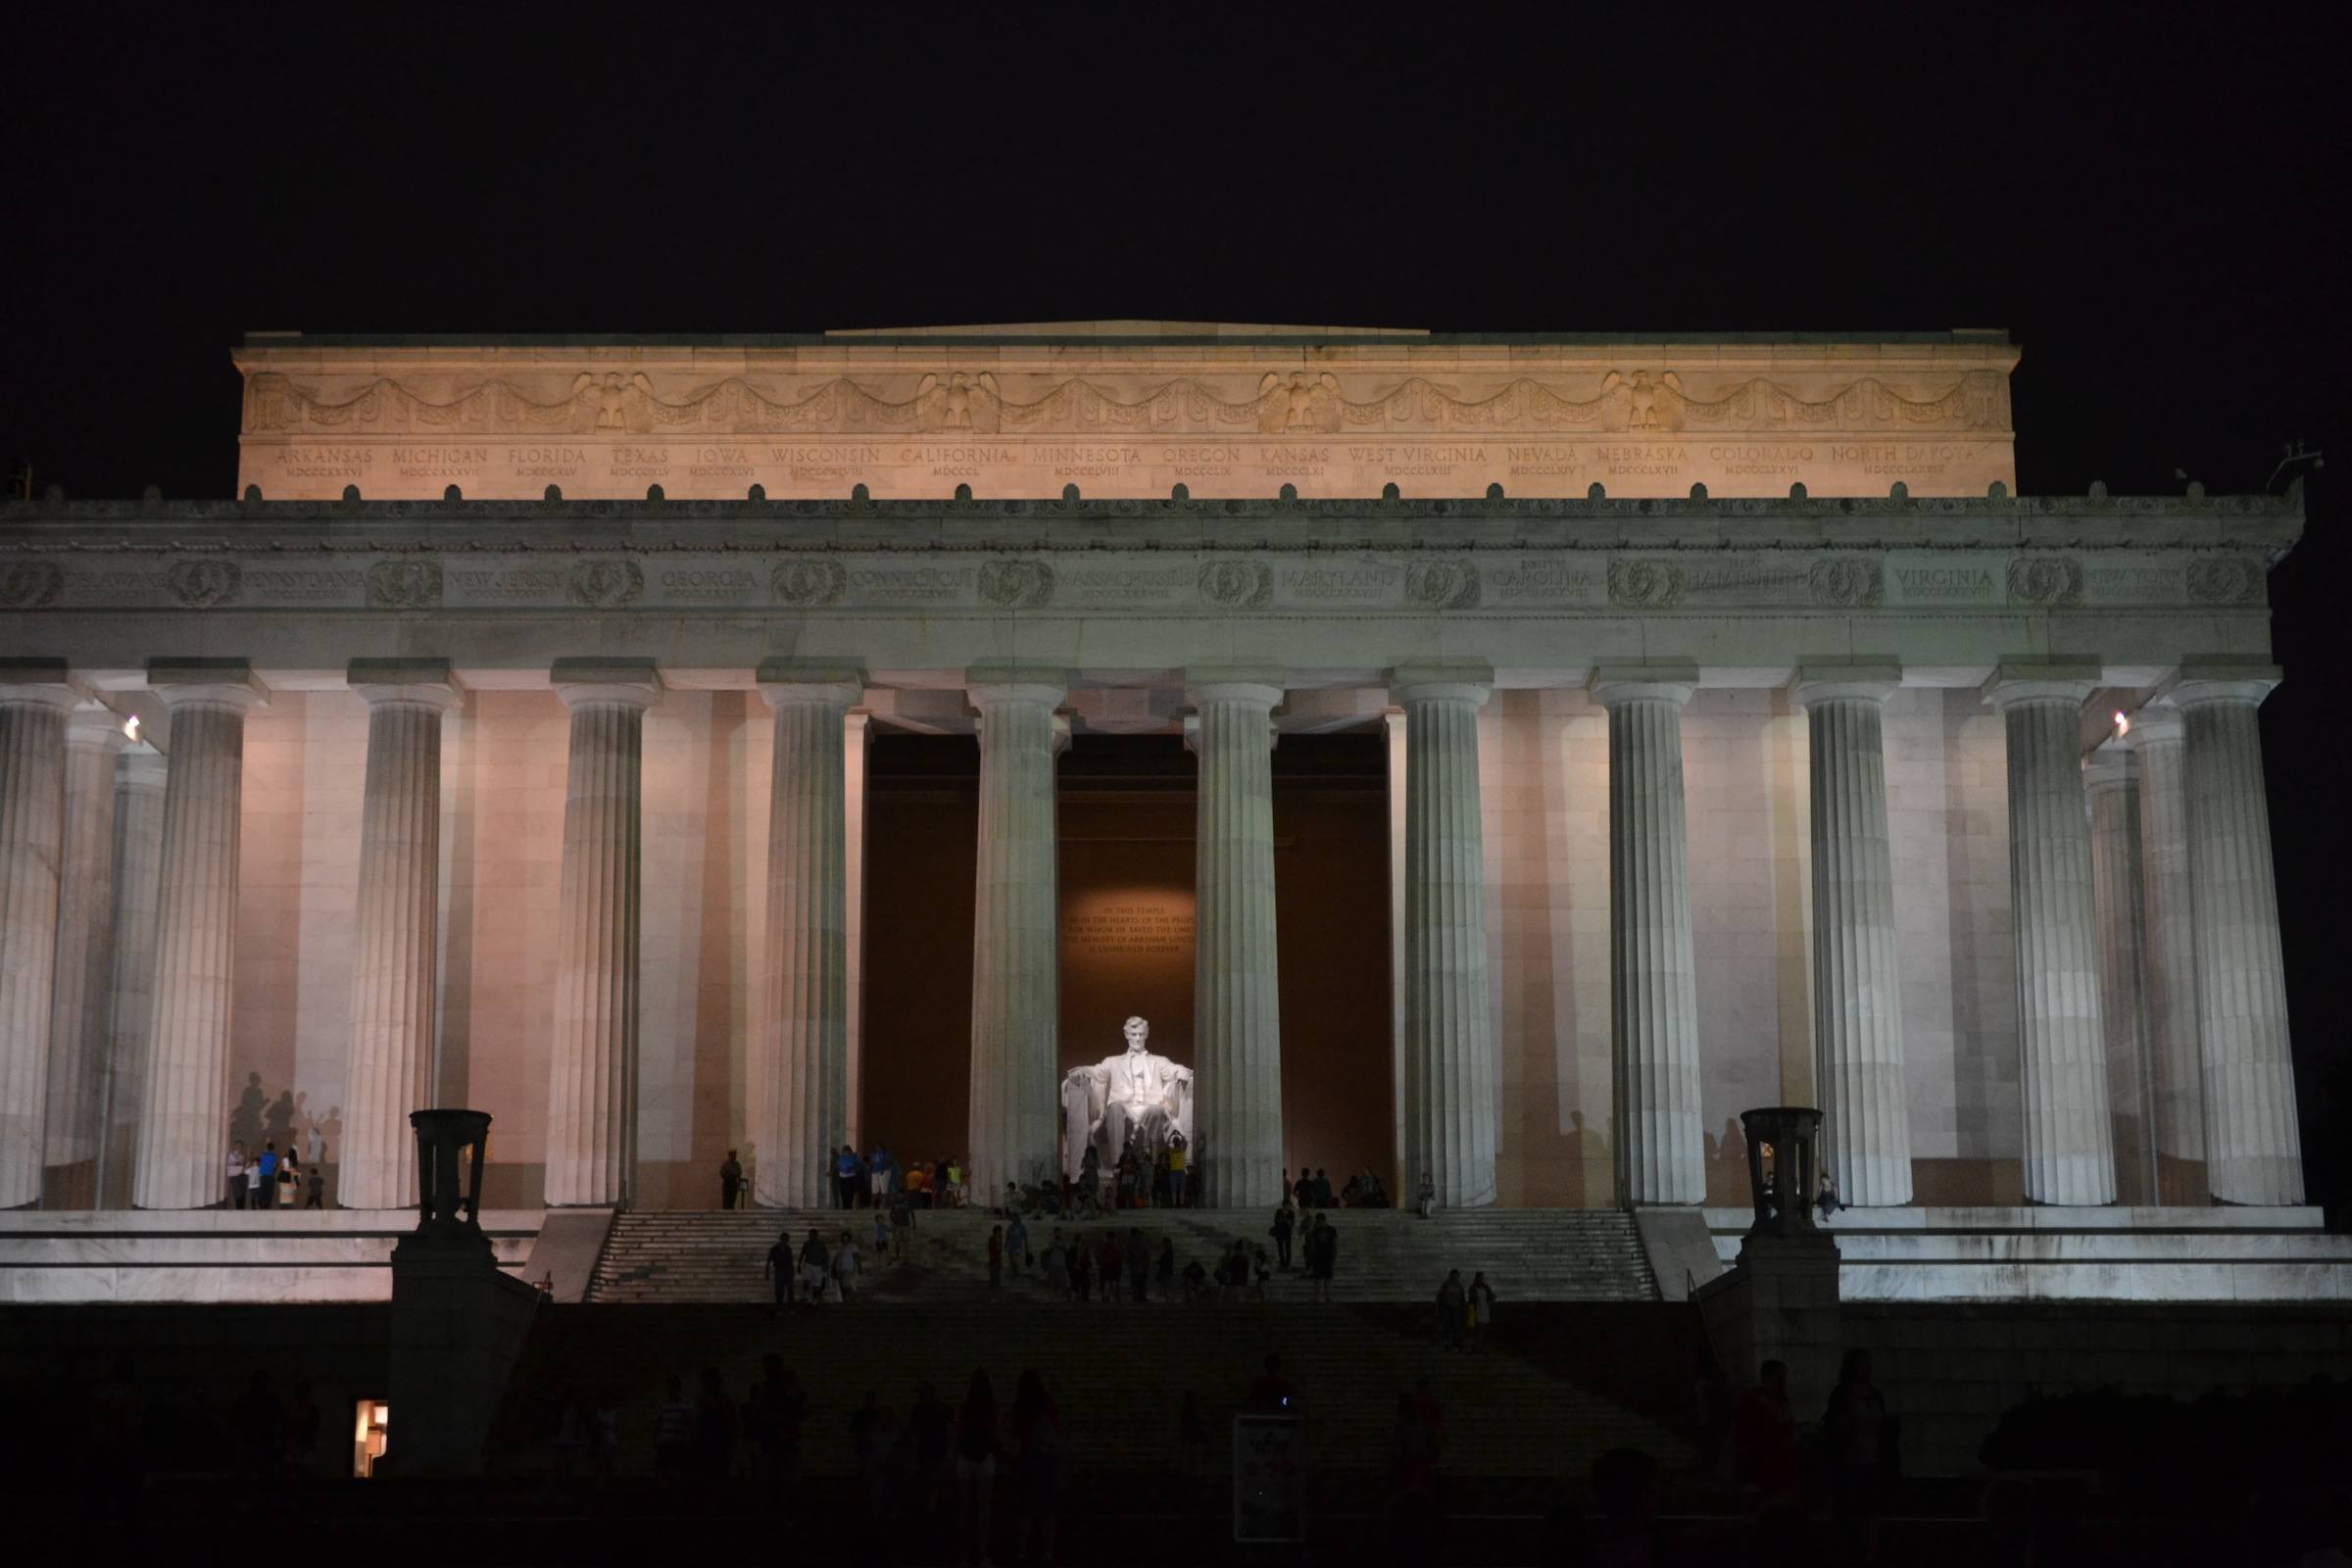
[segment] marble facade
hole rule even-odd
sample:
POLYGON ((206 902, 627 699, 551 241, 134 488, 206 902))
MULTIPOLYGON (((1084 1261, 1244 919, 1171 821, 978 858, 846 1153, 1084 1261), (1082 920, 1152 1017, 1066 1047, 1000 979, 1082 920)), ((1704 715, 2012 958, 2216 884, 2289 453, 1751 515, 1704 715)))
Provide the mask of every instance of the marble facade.
MULTIPOLYGON (((1100 328, 833 338, 751 350, 592 341, 494 347, 250 340, 242 502, 7 503, 0 785, 12 963, 0 1070, 15 1171, 45 1146, 56 908, 68 709, 135 715, 169 764, 160 862, 153 977, 115 971, 102 1085, 123 1079, 120 1019, 155 995, 130 1092, 74 1089, 75 1116, 136 1146, 130 1200, 164 1208, 212 1202, 229 1129, 303 1130, 378 1160, 391 1085, 493 1112, 493 1202, 699 1204, 719 1155, 742 1147, 762 1201, 806 1201, 824 1147, 857 1135, 864 742, 893 727, 979 734, 983 760, 969 1156, 984 1187, 1052 1163, 1054 772, 1064 741, 1200 702, 1234 802, 1259 799, 1255 723, 1390 737, 1396 1033, 1364 1068, 1398 1074, 1396 1190, 1431 1172, 1448 1203, 1737 1202, 1745 1181, 1737 1113, 1760 1102, 1823 1103, 1845 1196, 1868 1204, 2113 1200, 2113 1125, 2144 1126, 2182 1197, 2291 1205, 2301 1195, 2252 707, 2272 681, 2263 573, 2301 531, 2297 499, 2010 496, 2006 339, 1657 345, 1100 328), (707 479, 585 466, 577 479, 402 467, 392 444, 541 429, 601 451, 769 421, 797 408, 849 424, 775 438, 938 440, 979 418, 993 441, 1067 440, 1061 421, 1248 427, 1257 455, 1227 475, 1141 463, 1075 478, 1026 445, 974 478, 803 461, 707 479), (2138 853, 2143 921, 2094 917, 2082 762, 2124 711, 2185 710, 2163 823, 2206 822, 2211 855, 2138 853), (1679 442, 1672 475, 1418 473, 1396 453, 1283 479, 1308 438, 1387 428, 1397 446, 1462 433, 1474 411, 1560 422, 1560 440, 1679 442), (1724 430, 1764 445, 1869 419, 1974 422, 1965 458, 1748 473, 1724 430), (2108 1074, 2103 988, 2169 999, 2136 1075, 2108 1074), (442 696, 383 704, 387 671, 430 666, 442 696), (2110 963, 2117 931, 2145 930, 2130 974, 2110 963)), ((1165 1049, 1279 1081, 1261 825, 1239 808, 1204 831, 1199 922, 1224 1036, 1165 1049)), ((1279 1111, 1203 1083, 1202 1177, 1255 1196, 1281 1160, 1279 1111), (1248 1150, 1212 1149, 1217 1124, 1250 1126, 1248 1150)), ((397 1168, 348 1195, 383 1203, 397 1168)))

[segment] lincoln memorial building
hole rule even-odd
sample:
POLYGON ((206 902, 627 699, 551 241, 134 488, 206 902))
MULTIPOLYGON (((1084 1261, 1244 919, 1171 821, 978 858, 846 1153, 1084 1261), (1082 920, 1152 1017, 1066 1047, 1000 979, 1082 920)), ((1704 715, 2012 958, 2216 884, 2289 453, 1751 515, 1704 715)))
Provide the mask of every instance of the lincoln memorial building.
POLYGON ((1443 1208, 1743 1204, 1748 1107, 1821 1106, 1826 1169, 1851 1205, 2295 1206, 2305 1199, 2257 711, 2273 685, 2265 574, 2302 530, 2301 497, 2018 496, 2006 333, 1619 338, 1115 321, 712 339, 247 337, 235 497, 0 504, 0 1207, 184 1210, 220 1204, 230 1140, 323 1150, 337 1207, 390 1211, 416 1200, 410 1111, 456 1104, 491 1112, 485 1202, 504 1209, 712 1207, 719 1162, 737 1151, 762 1206, 818 1204, 840 1145, 967 1160, 977 1195, 1064 1164, 1065 1072, 1118 1055, 1130 1015, 1189 1077, 1195 1177, 1210 1205, 1270 1205, 1300 1165, 1379 1176, 1403 1203, 1427 1176, 1443 1208))

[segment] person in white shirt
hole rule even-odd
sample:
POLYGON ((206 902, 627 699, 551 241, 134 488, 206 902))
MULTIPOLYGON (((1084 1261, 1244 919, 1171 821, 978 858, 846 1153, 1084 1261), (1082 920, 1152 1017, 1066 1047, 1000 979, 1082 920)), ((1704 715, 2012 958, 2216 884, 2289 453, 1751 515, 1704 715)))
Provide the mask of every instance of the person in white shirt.
POLYGON ((245 1208, 247 1200, 246 1161, 245 1147, 240 1140, 232 1143, 225 1163, 227 1195, 223 1207, 245 1208))

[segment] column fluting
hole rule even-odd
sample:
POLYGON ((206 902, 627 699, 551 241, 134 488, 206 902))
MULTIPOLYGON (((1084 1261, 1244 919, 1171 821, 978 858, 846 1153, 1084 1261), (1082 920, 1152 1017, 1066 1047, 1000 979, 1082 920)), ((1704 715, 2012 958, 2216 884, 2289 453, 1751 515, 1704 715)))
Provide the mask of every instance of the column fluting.
POLYGON ((2101 1008, 2110 1100, 2111 1136, 2120 1200, 2141 1203, 2157 1202, 2152 1073, 2145 1026, 2143 873, 2140 861, 2140 786, 2135 759, 2117 741, 2102 745, 2084 764, 2083 777, 2090 808, 2095 908, 2098 922, 2101 1008))
POLYGON ((1196 714, 1186 730, 1198 758, 1196 856, 1196 1167, 1203 1183, 1201 1201, 1223 1207, 1272 1207, 1285 1192, 1271 764, 1272 710, 1284 697, 1279 677, 1267 672, 1195 672, 1187 693, 1196 714))
POLYGON ((1397 669, 1391 674, 1391 700, 1404 710, 1406 730, 1405 953, 1404 1170, 1402 1198, 1430 1176, 1440 1204, 1464 1208, 1495 1203, 1498 1081, 1489 965, 1478 715, 1493 687, 1491 668, 1397 669))
POLYGON ((150 682, 170 710, 170 758, 160 857, 154 995, 140 1108, 133 1202, 143 1209, 191 1209, 224 1202, 225 1117, 233 986, 246 713, 267 698, 248 670, 234 677, 217 667, 199 666, 184 674, 151 666, 150 682))
POLYGON ((2259 705, 2278 681, 2275 667, 2248 670, 2184 668, 2171 696, 2185 717, 2185 780, 2197 972, 2208 1181, 2214 1198, 2230 1204, 2299 1205, 2306 1195, 2258 716, 2259 705))
POLYGON ((41 1198, 65 818, 67 712, 79 701, 59 662, 13 663, 0 673, 0 1209, 31 1204, 41 1198))
POLYGON ((2023 1187, 2028 1200, 2049 1204, 2107 1204, 2116 1199, 2088 817, 2082 774, 2081 708, 2097 683, 2097 666, 2003 665, 1984 693, 2005 720, 2012 915, 2017 969, 2023 1130, 2023 1187))
POLYGON ((1694 667, 1595 669, 1590 693, 1609 713, 1609 808, 1613 1092, 1618 1198, 1626 1205, 1698 1204, 1705 1197, 1704 1132, 1699 1074, 1694 956, 1680 716, 1697 682, 1694 667))
POLYGON ((2185 776, 2185 724, 2178 707, 2168 702, 2148 705, 2133 715, 2124 742, 2137 760, 2144 937, 2142 994, 2151 1072, 2160 1203, 2202 1204, 2210 1199, 2205 1167, 2203 1090, 2185 776))
POLYGON ((130 1202, 154 999, 164 806, 168 769, 164 756, 142 741, 133 745, 118 761, 111 883, 114 888, 98 1163, 97 1203, 100 1208, 123 1208, 130 1202))
POLYGON ((113 901, 112 889, 117 759, 128 742, 121 716, 93 702, 67 715, 61 875, 47 1082, 45 1164, 66 1169, 45 1200, 52 1206, 88 1207, 94 1200, 107 1040, 113 901))
POLYGON ((639 983, 643 717, 662 688, 650 663, 560 660, 554 673, 556 690, 570 711, 560 929, 545 1170, 545 1202, 550 1206, 626 1206, 634 1197, 638 1124, 639 983))
POLYGON ((980 766, 969 1103, 969 1180, 973 1194, 999 1195, 1007 1181, 1041 1182, 1059 1170, 1057 1087, 1058 942, 1056 907, 1055 764, 1060 743, 1055 710, 1066 695, 1066 676, 1013 670, 972 670, 966 692, 979 716, 980 766))
POLYGON ((1900 677, 1898 671, 1800 670, 1794 698, 1806 709, 1809 740, 1813 1006, 1816 1078, 1827 1145, 1824 1165, 1843 1202, 1864 1207, 1909 1203, 1913 1192, 1900 980, 1885 769, 1884 710, 1900 677))
POLYGON ((345 1089, 342 1148, 328 1152, 337 1162, 337 1202, 348 1209, 392 1209, 416 1201, 416 1140, 408 1116, 432 1104, 431 1077, 436 1024, 443 717, 459 699, 445 663, 354 662, 348 681, 370 710, 362 822, 350 1045, 345 1089))
POLYGON ((755 1152, 756 1201, 769 1207, 827 1205, 832 1156, 848 1139, 849 969, 846 721, 849 710, 863 694, 861 669, 798 669, 770 663, 760 670, 760 693, 773 711, 762 1010, 747 1074, 751 1097, 748 1126, 755 1152))

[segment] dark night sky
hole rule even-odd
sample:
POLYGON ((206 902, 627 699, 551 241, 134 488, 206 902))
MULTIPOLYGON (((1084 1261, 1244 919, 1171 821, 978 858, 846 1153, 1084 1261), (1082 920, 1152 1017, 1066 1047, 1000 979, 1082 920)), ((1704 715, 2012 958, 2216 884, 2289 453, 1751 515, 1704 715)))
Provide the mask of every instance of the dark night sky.
POLYGON ((840 326, 1130 316, 1513 330, 2010 328, 2026 356, 2013 388, 2025 492, 2177 492, 2176 466, 2220 492, 2262 488, 2288 439, 2325 447, 2306 542, 2273 576, 2277 648, 2289 678, 2265 710, 2297 1045, 2316 1177, 2339 1207, 2352 1198, 2352 1083, 2330 981, 2341 951, 2331 921, 2352 845, 2344 639, 2347 330, 2345 55, 2330 12, 2075 8, 2011 32, 1886 20, 1879 10, 1729 26, 1701 8, 1645 36, 1434 9, 1396 31, 1326 7, 1297 33, 1263 7, 1179 24, 1158 7, 1057 21, 1010 7, 945 24, 903 13, 863 33, 638 8, 604 28, 589 14, 309 7, 239 31, 209 7, 176 21, 51 7, 0 64, 0 447, 74 496, 226 495, 233 483, 238 386, 226 351, 242 331, 802 331, 840 326))

